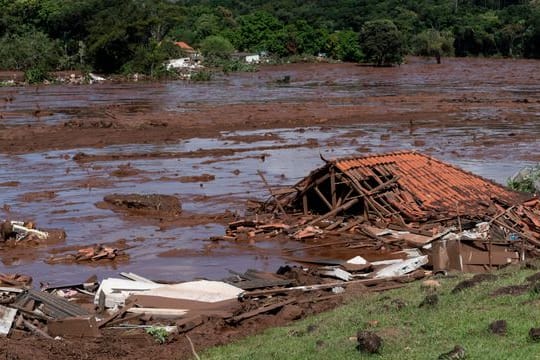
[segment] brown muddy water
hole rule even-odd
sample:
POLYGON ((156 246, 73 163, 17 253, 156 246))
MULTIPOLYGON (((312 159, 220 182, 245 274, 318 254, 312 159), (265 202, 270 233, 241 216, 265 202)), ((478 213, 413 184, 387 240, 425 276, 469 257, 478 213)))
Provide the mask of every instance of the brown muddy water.
POLYGON ((263 171, 271 184, 277 186, 293 184, 323 163, 321 159, 411 149, 426 153, 502 184, 521 167, 540 161, 540 61, 526 61, 473 59, 449 59, 440 68, 425 60, 412 58, 408 64, 389 69, 376 69, 350 65, 305 64, 263 68, 260 72, 222 77, 205 84, 179 82, 114 84, 108 83, 91 86, 16 87, 0 89, 1 106, 0 139, 13 142, 15 151, 6 150, 0 156, 0 218, 32 220, 41 228, 63 228, 67 234, 66 242, 0 252, 0 272, 30 273, 37 280, 58 283, 83 281, 92 273, 104 278, 125 270, 164 280, 190 280, 197 277, 217 279, 227 276, 227 269, 242 272, 250 268, 274 271, 286 262, 279 249, 297 247, 302 244, 270 242, 251 244, 212 243, 208 237, 223 235, 226 222, 243 213, 247 198, 265 199, 268 195, 256 171, 263 171), (182 218, 172 222, 138 217, 127 217, 98 205, 105 196, 114 193, 165 194, 179 196, 183 207, 182 218), (124 238, 129 246, 130 261, 109 265, 48 265, 44 261, 51 253, 66 247, 114 242, 124 238), (39 146, 39 151, 32 151, 32 144, 40 144, 38 137, 61 131, 66 122, 90 118, 112 119, 115 138, 95 146, 73 146, 69 139, 55 147, 39 146), (212 118, 212 122, 199 130, 193 129, 172 141, 150 133, 144 138, 144 128, 135 140, 115 140, 126 128, 115 128, 115 119, 122 117, 123 123, 135 122, 147 115, 154 121, 166 117, 170 131, 187 124, 212 118), (10 134, 23 133, 26 128, 32 136, 13 139, 10 134), (292 78, 287 85, 276 81, 288 75, 292 78), (84 161, 73 160, 80 153, 85 153, 84 161), (251 122, 236 123, 243 115, 251 122), (257 126, 257 118, 265 119, 265 125, 257 126), (28 143, 28 148, 17 147, 21 141, 28 143))

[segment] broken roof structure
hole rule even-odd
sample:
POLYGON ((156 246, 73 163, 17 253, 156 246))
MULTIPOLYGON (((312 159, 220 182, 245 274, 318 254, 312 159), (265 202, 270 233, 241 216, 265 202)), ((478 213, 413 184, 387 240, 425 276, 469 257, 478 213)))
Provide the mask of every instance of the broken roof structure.
POLYGON ((321 235, 328 231, 341 234, 359 229, 360 233, 385 244, 397 240, 403 240, 410 246, 421 247, 430 253, 430 261, 434 270, 456 269, 463 271, 483 271, 525 259, 525 253, 540 257, 540 199, 536 198, 525 201, 523 194, 508 189, 501 185, 426 155, 411 151, 326 160, 325 165, 315 170, 291 188, 271 191, 274 204, 273 211, 301 216, 292 235, 299 240, 321 235), (387 234, 391 234, 394 240, 382 238, 387 234))
POLYGON ((487 213, 496 214, 498 205, 505 207, 520 203, 521 195, 493 182, 423 154, 415 152, 407 151, 378 155, 332 160, 327 160, 324 166, 314 171, 288 191, 276 195, 277 200, 289 211, 294 212, 300 211, 306 214, 323 214, 329 217, 341 213, 357 216, 362 215, 365 219, 374 218, 403 224, 442 220, 458 216, 469 217, 477 217, 487 213))

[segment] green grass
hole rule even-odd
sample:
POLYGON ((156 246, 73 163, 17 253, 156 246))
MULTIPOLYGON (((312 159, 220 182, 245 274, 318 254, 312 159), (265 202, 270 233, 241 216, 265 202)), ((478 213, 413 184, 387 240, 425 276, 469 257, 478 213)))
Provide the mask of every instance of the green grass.
POLYGON ((540 294, 533 291, 518 296, 506 295, 495 297, 489 295, 496 289, 503 286, 523 284, 526 276, 533 274, 532 270, 507 269, 496 273, 498 277, 497 281, 484 282, 474 287, 455 294, 450 293, 454 286, 471 275, 439 279, 442 287, 438 290, 439 302, 434 308, 418 307, 427 293, 421 286, 421 280, 404 288, 377 294, 367 294, 333 311, 310 317, 286 327, 270 329, 260 334, 229 345, 210 349, 201 355, 202 359, 423 359, 435 359, 458 344, 466 349, 467 359, 540 359, 540 344, 529 341, 528 334, 530 327, 540 327, 540 294), (358 330, 366 329, 376 332, 383 340, 383 346, 379 356, 360 353, 356 350, 356 341, 348 339, 355 336, 358 330), (506 336, 493 335, 488 330, 489 324, 496 320, 507 320, 508 331, 506 336), (400 309, 391 303, 395 299, 405 300, 406 306, 400 309), (374 320, 378 321, 378 325, 370 327, 367 323, 374 320), (310 325, 316 325, 315 331, 307 331, 310 325))

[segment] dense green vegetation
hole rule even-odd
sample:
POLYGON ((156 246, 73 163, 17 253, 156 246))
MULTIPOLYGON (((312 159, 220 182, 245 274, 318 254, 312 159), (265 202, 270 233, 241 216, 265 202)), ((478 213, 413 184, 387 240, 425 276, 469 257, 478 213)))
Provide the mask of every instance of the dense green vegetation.
POLYGON ((214 60, 228 58, 233 51, 259 52, 263 51, 274 57, 325 55, 336 60, 372 62, 381 66, 399 62, 404 54, 412 53, 436 57, 452 54, 459 56, 500 56, 540 58, 540 0, 319 0, 275 0, 271 2, 258 0, 93 0, 0 0, 0 68, 21 70, 38 69, 42 71, 75 68, 112 73, 129 73, 138 72, 154 75, 159 75, 164 60, 180 56, 180 50, 171 45, 170 41, 184 41, 202 50, 214 60))
POLYGON ((401 289, 376 294, 368 293, 357 295, 346 305, 329 312, 310 317, 286 327, 274 328, 236 343, 210 349, 201 354, 201 358, 218 360, 241 359, 372 359, 398 360, 463 359, 463 357, 438 357, 459 345, 465 349, 465 358, 485 360, 502 359, 538 359, 540 343, 529 338, 529 329, 540 327, 540 319, 536 316, 540 299, 539 284, 525 279, 539 270, 518 270, 514 268, 495 272, 497 279, 493 281, 486 281, 458 292, 451 291, 457 284, 472 275, 461 275, 439 279, 441 287, 434 292, 423 289, 418 282, 401 289), (355 338, 358 331, 372 331, 382 338, 382 347, 379 354, 368 354, 357 350, 355 338), (496 320, 505 320, 507 324, 506 335, 496 335, 489 330, 489 325, 496 320), (437 293, 438 302, 431 299, 428 305, 420 306, 428 294, 437 293), (505 291, 499 289, 508 286, 516 286, 505 291), (501 295, 493 294, 498 290, 501 295))

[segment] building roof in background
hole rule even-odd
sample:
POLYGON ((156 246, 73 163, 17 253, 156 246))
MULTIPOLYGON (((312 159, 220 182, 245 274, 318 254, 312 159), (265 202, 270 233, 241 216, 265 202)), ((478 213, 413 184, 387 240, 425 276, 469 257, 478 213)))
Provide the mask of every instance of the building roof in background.
POLYGON ((181 48, 181 49, 189 51, 194 51, 194 49, 189 45, 185 42, 179 41, 178 42, 174 42, 174 44, 181 48))

